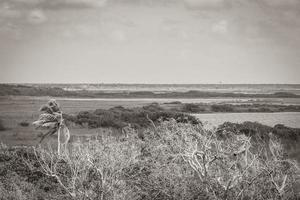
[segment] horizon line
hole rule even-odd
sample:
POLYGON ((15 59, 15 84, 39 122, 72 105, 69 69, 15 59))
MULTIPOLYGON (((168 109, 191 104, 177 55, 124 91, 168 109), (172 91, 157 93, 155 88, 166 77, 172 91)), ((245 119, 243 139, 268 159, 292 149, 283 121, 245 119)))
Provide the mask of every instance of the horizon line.
POLYGON ((61 84, 74 85, 86 84, 95 85, 300 85, 300 83, 133 83, 129 83, 115 82, 117 83, 109 82, 98 82, 100 83, 92 82, 77 82, 70 83, 72 82, 66 83, 58 82, 48 83, 44 82, 46 83, 32 82, 33 83, 25 82, 0 82, 0 84, 5 84, 10 85, 8 84, 15 85, 30 85, 34 84, 45 85, 50 84, 57 85, 61 84))

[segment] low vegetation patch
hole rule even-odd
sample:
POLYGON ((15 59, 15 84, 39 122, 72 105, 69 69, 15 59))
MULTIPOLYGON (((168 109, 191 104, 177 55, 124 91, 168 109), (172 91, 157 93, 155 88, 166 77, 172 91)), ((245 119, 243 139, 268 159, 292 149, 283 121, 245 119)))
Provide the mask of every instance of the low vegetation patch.
POLYGON ((174 111, 189 113, 238 113, 245 112, 243 113, 256 112, 262 113, 279 112, 300 112, 300 106, 298 105, 286 105, 264 104, 254 104, 250 103, 240 104, 215 104, 193 103, 183 103, 179 104, 175 102, 171 102, 169 103, 164 103, 163 106, 164 107, 174 111))
POLYGON ((191 103, 186 103, 185 105, 184 103, 181 109, 182 112, 193 113, 199 113, 204 112, 206 111, 205 107, 204 109, 202 105, 202 107, 199 105, 191 103))
POLYGON ((157 124, 161 122, 172 118, 179 122, 197 124, 201 122, 194 117, 180 112, 166 110, 161 107, 158 104, 155 103, 139 108, 128 109, 121 106, 116 107, 106 110, 102 109, 98 109, 94 111, 84 111, 79 113, 75 116, 70 116, 66 115, 65 118, 66 119, 77 124, 91 128, 106 127, 115 128, 119 129, 124 127, 130 125, 134 128, 138 129, 147 127, 152 126, 152 123, 157 124))
POLYGON ((29 122, 25 121, 23 121, 18 124, 23 127, 28 127, 30 125, 29 122))
POLYGON ((0 118, 0 131, 2 131, 6 130, 6 129, 2 120, 0 118))
POLYGON ((216 112, 232 112, 234 111, 234 107, 231 105, 225 104, 223 105, 212 105, 211 107, 211 111, 216 112))

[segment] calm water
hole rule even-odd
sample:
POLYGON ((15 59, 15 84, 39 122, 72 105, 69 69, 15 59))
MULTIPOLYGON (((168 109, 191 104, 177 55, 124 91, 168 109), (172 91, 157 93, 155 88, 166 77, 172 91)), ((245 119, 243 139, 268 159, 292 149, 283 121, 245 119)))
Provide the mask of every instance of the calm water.
POLYGON ((194 114, 194 117, 195 116, 205 123, 206 127, 210 127, 217 126, 227 121, 240 123, 246 121, 258 122, 266 125, 273 126, 277 124, 283 124, 287 126, 296 128, 300 128, 300 112, 285 112, 281 113, 224 113, 202 114, 194 114))

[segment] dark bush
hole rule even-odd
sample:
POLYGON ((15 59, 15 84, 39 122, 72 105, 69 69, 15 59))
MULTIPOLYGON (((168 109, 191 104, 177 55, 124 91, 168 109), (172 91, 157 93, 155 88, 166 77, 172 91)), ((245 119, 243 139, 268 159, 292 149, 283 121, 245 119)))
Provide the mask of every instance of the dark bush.
POLYGON ((155 123, 159 123, 160 121, 164 121, 172 118, 179 122, 196 124, 200 123, 195 117, 185 114, 179 112, 171 111, 167 111, 165 110, 157 104, 155 103, 139 108, 127 109, 120 106, 112 108, 108 110, 98 109, 92 112, 86 111, 81 112, 75 117, 70 116, 66 116, 65 120, 66 119, 83 126, 87 125, 90 128, 96 128, 100 127, 115 128, 119 129, 126 126, 130 124, 135 128, 145 128, 151 125, 150 119, 155 123))
POLYGON ((160 107, 158 103, 152 103, 146 106, 141 107, 143 108, 143 110, 150 112, 157 112, 165 110, 161 107, 160 107))
POLYGON ((285 98, 296 97, 297 97, 297 95, 293 93, 289 92, 277 92, 273 94, 275 97, 285 98))
POLYGON ((28 127, 29 126, 29 122, 23 121, 18 124, 23 127, 28 127))
POLYGON ((182 104, 182 102, 178 101, 173 101, 171 102, 167 102, 163 104, 182 104))
POLYGON ((223 104, 225 105, 213 105, 211 106, 211 110, 214 112, 232 112, 234 111, 234 107, 233 106, 228 104, 223 104))
POLYGON ((0 131, 3 131, 7 129, 5 127, 2 120, 0 118, 0 131))
POLYGON ((205 110, 198 105, 196 104, 190 103, 186 103, 188 104, 184 104, 182 108, 182 112, 197 113, 205 111, 205 110))

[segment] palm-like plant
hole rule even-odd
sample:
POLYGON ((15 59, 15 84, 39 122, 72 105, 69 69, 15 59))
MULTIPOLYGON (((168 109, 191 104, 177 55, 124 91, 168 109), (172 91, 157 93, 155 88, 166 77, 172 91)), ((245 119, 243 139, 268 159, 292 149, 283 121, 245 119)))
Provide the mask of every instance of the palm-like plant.
POLYGON ((59 107, 58 103, 54 99, 50 99, 47 104, 43 105, 40 109, 41 113, 37 121, 33 122, 33 124, 36 128, 37 129, 46 129, 48 130, 45 134, 41 136, 41 138, 39 142, 40 143, 48 136, 50 136, 56 133, 57 131, 58 135, 58 154, 60 154, 61 145, 62 146, 67 147, 67 144, 70 138, 70 135, 69 130, 65 124, 62 114, 62 112, 59 107))

